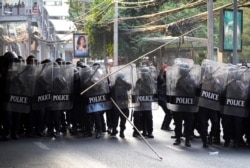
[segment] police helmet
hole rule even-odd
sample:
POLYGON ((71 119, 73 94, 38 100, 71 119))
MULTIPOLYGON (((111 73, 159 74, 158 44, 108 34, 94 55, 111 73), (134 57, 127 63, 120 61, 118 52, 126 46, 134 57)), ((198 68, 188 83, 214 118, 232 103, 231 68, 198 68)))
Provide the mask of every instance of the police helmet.
POLYGON ((31 64, 37 64, 37 60, 35 56, 33 55, 29 55, 26 60, 26 62, 28 65, 31 64))
POLYGON ((123 73, 119 73, 116 75, 116 79, 118 79, 118 78, 123 80, 125 77, 123 73))
POLYGON ((42 61, 41 64, 45 64, 53 62, 49 59, 46 59, 42 61))
POLYGON ((186 64, 180 64, 179 67, 180 74, 181 76, 185 76, 189 73, 190 67, 186 64))
POLYGON ((65 63, 65 62, 62 58, 58 58, 54 61, 56 62, 60 65, 66 64, 65 63))
POLYGON ((141 73, 146 73, 150 72, 150 69, 148 67, 145 67, 141 68, 140 72, 141 70, 141 73))
POLYGON ((67 61, 66 64, 67 65, 71 65, 74 64, 70 61, 67 61))
POLYGON ((9 51, 5 53, 4 56, 5 60, 7 63, 14 62, 14 59, 17 57, 11 52, 9 51))
POLYGON ((102 64, 96 62, 96 64, 95 62, 92 66, 94 67, 96 66, 100 67, 101 65, 102 64))
POLYGON ((88 65, 81 61, 78 61, 77 63, 77 67, 81 68, 85 68, 90 67, 88 65))

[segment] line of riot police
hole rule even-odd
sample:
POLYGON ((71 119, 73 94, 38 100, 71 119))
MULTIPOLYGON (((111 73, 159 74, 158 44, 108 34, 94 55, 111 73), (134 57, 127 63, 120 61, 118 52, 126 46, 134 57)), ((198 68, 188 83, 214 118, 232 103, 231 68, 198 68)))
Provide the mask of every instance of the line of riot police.
MULTIPOLYGON (((5 140, 18 139, 20 133, 29 136, 52 136, 58 138, 69 129, 72 135, 80 133, 88 137, 95 133, 95 138, 100 138, 103 131, 108 131, 112 137, 118 133, 118 124, 121 138, 125 137, 126 122, 129 116, 133 117, 134 126, 145 136, 149 138, 154 138, 153 131, 153 110, 157 109, 159 104, 166 114, 162 124, 162 129, 172 130, 169 126, 173 116, 175 128, 175 145, 181 144, 181 137, 185 137, 185 146, 190 147, 195 128, 197 129, 203 143, 203 147, 207 147, 211 144, 221 144, 221 134, 223 132, 224 146, 228 146, 232 140, 234 147, 244 144, 250 144, 249 109, 248 110, 250 72, 246 67, 227 64, 222 64, 209 60, 204 59, 201 65, 195 65, 192 59, 179 58, 175 59, 173 66, 163 70, 157 78, 156 68, 151 65, 137 67, 133 64, 124 67, 114 66, 107 69, 104 65, 96 63, 91 66, 79 61, 75 67, 71 62, 66 62, 60 58, 54 61, 48 59, 38 63, 35 57, 31 55, 24 61, 22 57, 16 58, 10 51, 0 58, 1 68, 0 82, 1 86, 1 132, 5 140), (96 85, 80 96, 81 92, 94 84, 96 85), (118 105, 119 109, 112 105, 111 96, 118 105), (108 78, 102 79, 109 73, 113 73, 108 78), (211 128, 208 132, 209 124, 211 122, 211 128), (155 102, 161 99, 158 104, 155 102)), ((132 136, 137 137, 139 134, 135 128, 132 136)))
POLYGON ((72 135, 80 133, 88 137, 95 131, 95 138, 100 138, 102 132, 107 131, 114 137, 117 133, 118 122, 120 119, 120 137, 125 138, 124 131, 126 128, 126 121, 130 114, 131 109, 136 108, 136 112, 134 112, 134 116, 139 116, 143 123, 140 122, 140 128, 149 137, 153 138, 153 123, 151 106, 151 102, 155 101, 154 96, 156 92, 156 79, 155 68, 151 67, 145 67, 137 73, 135 66, 131 65, 115 73, 108 78, 100 80, 107 75, 107 71, 112 72, 117 71, 117 67, 111 67, 108 71, 104 65, 97 63, 90 66, 80 61, 78 61, 76 66, 59 58, 54 61, 47 59, 39 63, 35 57, 31 55, 25 60, 20 57, 18 58, 10 52, 6 52, 1 58, 1 95, 1 133, 5 140, 14 139, 18 139, 20 134, 24 134, 30 137, 36 136, 41 137, 48 136, 58 138, 69 129, 72 135), (115 109, 109 97, 112 97, 119 106, 119 109, 115 109), (93 85, 95 86, 80 96, 81 91, 82 91, 93 85), (121 116, 120 109, 125 114, 121 116), (136 83, 138 73, 140 76, 136 83))
POLYGON ((249 69, 244 66, 238 66, 230 64, 225 64, 205 59, 202 62, 201 66, 194 64, 193 60, 181 58, 177 58, 175 61, 173 66, 167 70, 167 91, 168 101, 167 106, 172 112, 175 125, 175 140, 174 145, 178 145, 181 144, 181 137, 185 136, 185 146, 190 147, 191 145, 190 141, 194 132, 195 127, 202 138, 203 147, 207 148, 211 144, 221 144, 221 133, 222 133, 225 147, 229 146, 232 141, 234 147, 236 147, 247 144, 248 146, 250 141, 249 136, 249 87, 250 73, 249 69), (184 121, 184 131, 181 130, 184 121), (211 128, 209 132, 207 128, 211 128))

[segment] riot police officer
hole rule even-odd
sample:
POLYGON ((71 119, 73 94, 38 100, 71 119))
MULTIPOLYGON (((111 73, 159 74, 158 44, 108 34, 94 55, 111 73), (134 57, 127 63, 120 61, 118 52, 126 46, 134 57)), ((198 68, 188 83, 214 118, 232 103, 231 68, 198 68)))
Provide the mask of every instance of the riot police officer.
MULTIPOLYGON (((149 67, 142 67, 140 70, 139 75, 140 77, 136 82, 134 90, 135 96, 136 101, 139 101, 139 106, 134 107, 134 115, 133 113, 134 120, 134 124, 138 129, 143 131, 143 136, 147 136, 149 138, 154 138, 153 131, 153 120, 152 107, 152 103, 154 100, 154 95, 156 91, 156 87, 155 85, 156 83, 152 77, 150 71, 149 67)), ((133 137, 137 137, 138 136, 138 132, 134 128, 133 137)))
POLYGON ((163 130, 172 131, 170 124, 172 119, 172 115, 170 111, 167 107, 167 103, 166 88, 166 75, 167 65, 163 65, 160 70, 160 72, 157 79, 158 98, 158 103, 162 108, 165 114, 165 116, 162 123, 161 128, 163 130))
POLYGON ((125 80, 125 76, 121 71, 120 73, 116 75, 115 83, 114 84, 111 88, 111 94, 114 99, 119 107, 122 111, 123 113, 122 115, 121 112, 116 108, 118 107, 112 107, 114 108, 111 114, 113 117, 113 121, 112 119, 113 126, 111 134, 113 136, 117 134, 118 133, 117 128, 119 119, 120 117, 120 137, 123 138, 125 137, 124 132, 124 131, 126 128, 126 119, 129 115, 128 102, 129 102, 128 97, 128 91, 130 91, 132 87, 132 85, 126 81, 125 80), (123 115, 124 114, 126 117, 123 116, 123 115))
POLYGON ((198 101, 196 97, 200 82, 200 66, 194 64, 192 60, 183 58, 177 58, 171 70, 168 74, 168 78, 170 82, 167 83, 168 87, 167 94, 170 98, 168 105, 169 109, 173 112, 173 117, 175 124, 175 133, 176 139, 173 145, 178 145, 181 143, 182 129, 183 122, 184 120, 185 140, 185 146, 191 147, 190 139, 192 134, 193 129, 193 125, 194 113, 198 112, 198 101))
MULTIPOLYGON (((30 137, 37 135, 40 136, 44 136, 44 135, 40 129, 43 129, 40 127, 41 128, 37 128, 43 124, 40 125, 39 123, 42 119, 39 118, 40 114, 42 115, 43 112, 41 111, 36 111, 32 109, 32 105, 30 102, 30 109, 31 109, 29 113, 27 114, 22 114, 22 122, 21 126, 25 128, 23 129, 26 129, 26 134, 29 138, 30 137)), ((35 56, 33 55, 29 55, 26 59, 26 65, 30 67, 33 67, 35 71, 37 64, 37 60, 35 56)), ((35 76, 29 78, 34 78, 29 82, 34 82, 35 76)), ((33 89, 33 86, 32 87, 33 89)))
MULTIPOLYGON (((102 127, 102 122, 101 118, 103 114, 103 112, 108 110, 112 108, 112 105, 110 100, 109 99, 109 93, 110 93, 108 84, 107 80, 103 80, 98 83, 97 83, 105 74, 105 68, 98 63, 94 63, 92 67, 90 67, 82 68, 80 72, 81 90, 85 90, 86 89, 94 84, 96 84, 94 87, 87 91, 83 94, 84 104, 84 109, 87 113, 88 118, 93 120, 95 126, 96 138, 100 138, 101 137, 102 127)), ((87 124, 86 122, 87 129, 86 127, 88 133, 90 134, 92 130, 90 130, 90 120, 89 119, 87 124)))
POLYGON ((28 105, 28 101, 22 101, 22 102, 17 99, 20 96, 25 97, 24 100, 25 100, 29 99, 26 97, 30 95, 27 94, 27 88, 23 83, 24 75, 22 74, 26 72, 24 67, 20 65, 20 63, 12 52, 8 52, 4 54, 4 61, 5 63, 3 69, 2 78, 5 92, 5 96, 3 97, 7 97, 7 101, 5 102, 5 106, 3 116, 3 135, 5 140, 9 140, 11 137, 16 140, 19 139, 19 134, 20 122, 21 112, 25 112, 27 111, 23 111, 28 105))
POLYGON ((228 70, 228 74, 226 87, 225 88, 222 115, 222 121, 223 133, 224 133, 223 137, 225 141, 224 144, 225 147, 228 147, 230 143, 230 140, 233 140, 233 143, 234 147, 238 147, 238 146, 242 145, 243 127, 243 121, 248 115, 248 110, 247 105, 249 85, 249 72, 246 67, 242 67, 240 68, 235 65, 231 65, 228 70))
POLYGON ((225 86, 226 74, 224 71, 223 65, 218 65, 218 63, 210 60, 203 60, 201 67, 202 67, 202 77, 201 90, 199 100, 199 110, 198 114, 199 120, 199 125, 201 132, 201 136, 203 143, 203 147, 208 147, 208 144, 220 144, 220 118, 221 102, 221 98, 224 87, 225 86), (209 136, 208 133, 208 120, 212 121, 211 122, 211 130, 209 136))

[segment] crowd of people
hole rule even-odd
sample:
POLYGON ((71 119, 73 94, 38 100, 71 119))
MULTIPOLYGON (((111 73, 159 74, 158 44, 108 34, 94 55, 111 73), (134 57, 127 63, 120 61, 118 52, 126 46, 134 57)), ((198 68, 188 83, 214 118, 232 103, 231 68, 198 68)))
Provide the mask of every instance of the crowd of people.
POLYGON ((38 62, 35 56, 31 55, 25 60, 20 56, 16 57, 12 52, 6 52, 0 59, 0 76, 1 100, 0 135, 6 141, 13 139, 18 140, 20 135, 30 137, 49 137, 60 138, 63 132, 72 135, 81 135, 85 137, 101 138, 103 132, 107 132, 112 136, 119 134, 120 138, 125 138, 126 122, 131 113, 134 125, 133 137, 143 136, 149 138, 154 138, 153 129, 153 102, 157 102, 165 114, 161 124, 161 129, 175 132, 173 145, 180 145, 183 137, 185 138, 185 146, 190 147, 192 138, 201 138, 204 149, 213 144, 220 145, 224 139, 223 146, 228 147, 232 141, 234 147, 245 146, 250 146, 250 118, 248 114, 250 73, 246 67, 226 64, 221 64, 208 60, 204 60, 201 65, 196 65, 189 59, 176 59, 172 67, 165 64, 161 66, 158 75, 156 68, 151 64, 141 66, 136 68, 137 72, 133 77, 131 66, 124 68, 105 79, 101 80, 106 74, 118 70, 96 63, 90 66, 79 60, 75 65, 60 58, 53 61, 48 59, 38 62))

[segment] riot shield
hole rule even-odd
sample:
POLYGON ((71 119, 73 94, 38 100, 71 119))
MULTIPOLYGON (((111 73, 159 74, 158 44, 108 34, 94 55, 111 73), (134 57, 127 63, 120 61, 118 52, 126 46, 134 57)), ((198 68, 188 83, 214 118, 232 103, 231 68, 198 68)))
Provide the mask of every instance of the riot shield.
POLYGON ((135 102, 139 102, 139 105, 135 107, 135 110, 137 111, 150 110, 158 108, 152 104, 158 100, 155 98, 157 93, 157 82, 155 78, 154 78, 156 75, 152 73, 152 72, 149 67, 145 67, 139 67, 137 73, 138 78, 135 84, 135 85, 132 97, 134 103, 135 102))
POLYGON ((176 81, 174 80, 177 78, 174 78, 174 72, 177 72, 173 69, 175 69, 175 67, 168 67, 167 71, 166 72, 166 87, 167 103, 167 107, 170 108, 170 99, 171 95, 174 95, 172 88, 174 88, 173 85, 175 85, 176 81))
MULTIPOLYGON (((85 93, 83 94, 85 107, 84 107, 87 113, 90 113, 104 111, 108 110, 112 108, 112 103, 109 96, 110 92, 109 88, 108 81, 107 79, 104 79, 92 88, 85 93)), ((92 67, 88 67, 80 69, 80 80, 81 90, 84 90, 94 84, 106 75, 106 72, 105 67, 98 64, 98 65, 92 67)))
POLYGON ((200 71, 201 69, 199 65, 194 65, 192 60, 186 59, 177 59, 174 64, 170 71, 171 71, 169 75, 171 78, 167 80, 171 80, 173 81, 167 83, 168 87, 167 92, 169 99, 168 107, 171 111, 176 112, 197 112, 198 110, 198 100, 197 93, 200 86, 200 71))
POLYGON ((72 97, 73 89, 73 78, 74 70, 73 65, 59 65, 54 63, 53 65, 52 80, 52 97, 51 110, 68 110, 72 108, 73 106, 73 95, 72 97))
POLYGON ((226 82, 225 93, 225 100, 223 106, 222 114, 235 116, 240 117, 247 117, 248 115, 248 108, 247 104, 249 88, 249 83, 250 71, 245 67, 240 67, 240 68, 235 65, 231 65, 228 70, 227 83, 226 82))
POLYGON ((12 63, 9 68, 8 70, 7 85, 8 89, 7 90, 8 97, 6 106, 6 110, 8 111, 24 113, 29 113, 31 109, 31 102, 33 83, 35 75, 35 66, 31 65, 23 65, 19 63, 12 63))
POLYGON ((222 110, 221 109, 221 104, 222 94, 224 90, 226 82, 227 72, 226 74, 225 67, 227 65, 217 63, 210 60, 208 65, 206 61, 202 62, 201 68, 203 71, 202 83, 201 87, 201 91, 199 99, 199 106, 202 107, 218 111, 222 110))
POLYGON ((41 110, 45 108, 47 108, 51 106, 51 100, 52 94, 51 96, 52 90, 52 77, 53 63, 48 63, 46 64, 40 64, 36 66, 35 78, 33 90, 32 107, 33 110, 41 110))
POLYGON ((133 90, 132 85, 134 83, 135 77, 132 77, 136 74, 133 74, 133 70, 132 72, 134 66, 132 65, 124 68, 117 72, 117 70, 121 68, 121 66, 114 66, 110 68, 111 72, 115 72, 114 74, 110 76, 111 94, 111 95, 116 102, 118 106, 122 109, 133 107, 132 105, 131 92, 133 90))

